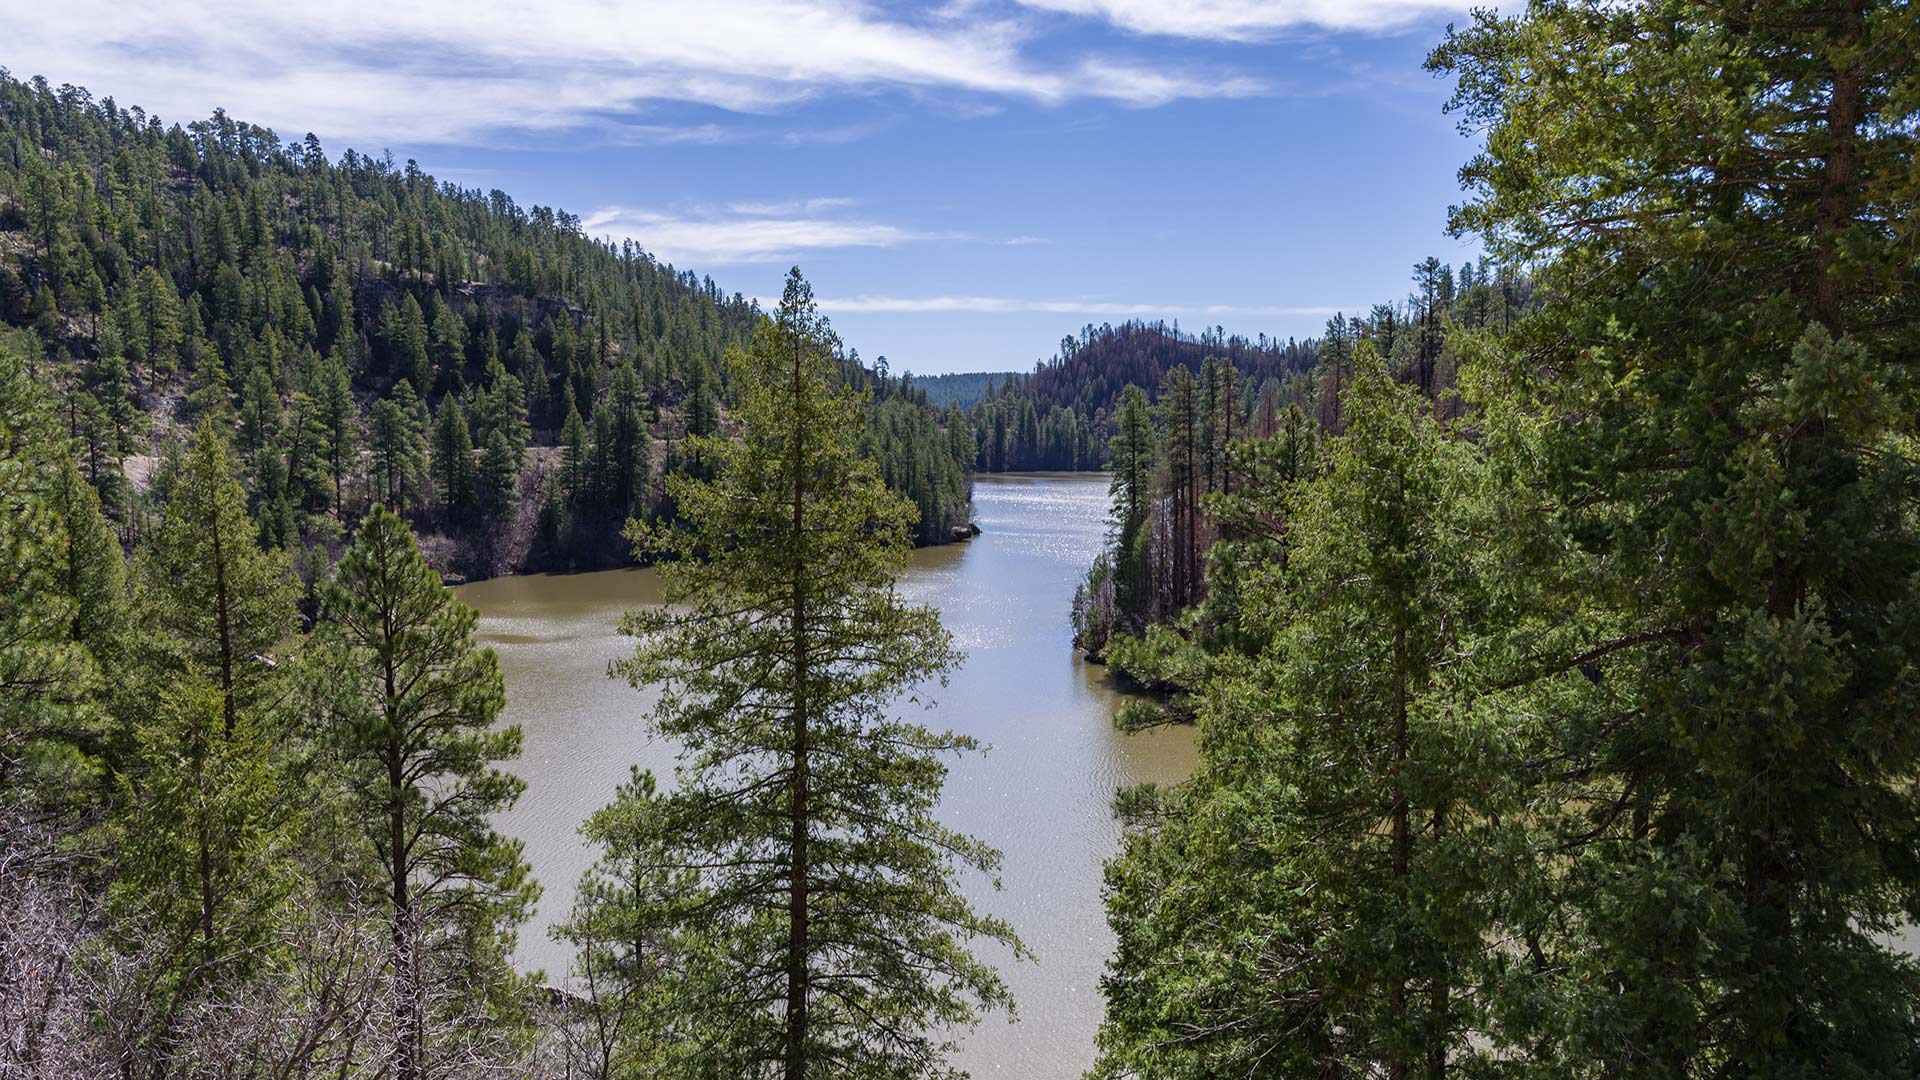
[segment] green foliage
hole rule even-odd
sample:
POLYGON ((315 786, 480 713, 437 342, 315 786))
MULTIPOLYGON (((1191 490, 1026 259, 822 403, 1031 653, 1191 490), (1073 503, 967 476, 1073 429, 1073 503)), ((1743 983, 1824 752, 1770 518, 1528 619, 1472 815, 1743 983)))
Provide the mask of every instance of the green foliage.
POLYGON ((573 971, 590 1016, 583 1025, 592 1063, 608 1076, 699 1075, 723 1063, 721 1049, 731 1037, 726 1017, 687 1007, 692 1003, 724 999, 725 958, 702 930, 707 898, 699 871, 681 864, 681 838, 663 829, 677 819, 650 774, 636 769, 609 805, 595 812, 579 829, 582 836, 600 855, 580 882, 572 912, 552 933, 575 948, 573 971))
POLYGON ((1532 263, 1514 308, 1512 277, 1420 264, 1411 310, 1333 321, 1320 345, 1314 441, 1274 403, 1267 446, 1242 449, 1236 490, 1205 500, 1220 532, 1203 601, 1173 625, 1108 650, 1195 706, 1204 760, 1192 783, 1123 800, 1137 828, 1110 874, 1110 914, 1121 944, 1108 978, 1101 1072, 1117 1075, 1857 1076, 1913 1073, 1917 966, 1888 940, 1920 916, 1911 843, 1920 730, 1912 713, 1920 587, 1915 484, 1915 218, 1916 29, 1906 4, 1837 8, 1573 2, 1477 18, 1433 55, 1460 83, 1455 105, 1488 145, 1463 173, 1473 197, 1454 224, 1485 235, 1501 265, 1532 263))
POLYGON ((64 768, 46 752, 71 740, 62 734, 76 730, 99 678, 98 666, 86 646, 102 629, 98 620, 110 614, 104 589, 111 586, 111 567, 101 565, 95 545, 99 526, 86 520, 89 503, 72 495, 72 466, 63 459, 62 444, 25 362, 39 346, 27 335, 0 330, 0 779, 6 787, 41 796, 56 795, 64 768))
POLYGON ((1115 575, 1115 606, 1122 617, 1134 622, 1148 609, 1151 584, 1145 541, 1159 452, 1145 392, 1131 385, 1121 395, 1116 433, 1111 444, 1112 461, 1110 491, 1114 506, 1114 531, 1111 556, 1115 575))
POLYGON ((450 397, 444 400, 435 419, 431 458, 434 481, 442 507, 449 516, 457 520, 465 519, 476 510, 477 494, 473 445, 465 413, 458 401, 450 397))
POLYGON ((525 918, 538 892, 522 855, 522 844, 495 831, 494 817, 512 806, 526 785, 496 766, 520 753, 522 738, 518 725, 496 725, 506 697, 497 659, 473 641, 477 613, 456 601, 421 556, 404 521, 376 506, 364 520, 325 594, 317 640, 315 699, 325 727, 318 740, 333 759, 349 813, 382 872, 394 947, 388 962, 398 986, 394 1001, 395 1060, 402 1075, 417 1075, 429 1058, 427 1032, 439 1025, 423 1013, 434 1000, 458 1010, 489 987, 513 984, 506 962, 516 925, 525 918), (462 980, 453 998, 427 992, 430 985, 457 975, 462 980))
POLYGON ((739 439, 695 438, 690 447, 714 479, 675 475, 668 482, 686 527, 633 525, 628 531, 645 554, 676 556, 660 568, 667 607, 629 613, 621 625, 639 644, 614 670, 636 684, 662 687, 652 725, 682 747, 676 787, 668 797, 637 796, 662 851, 650 872, 699 867, 686 890, 690 947, 724 971, 714 985, 696 977, 675 988, 681 1012, 722 1035, 702 1065, 730 1076, 848 1076, 947 1075, 945 1032, 973 1020, 977 1008, 1009 1005, 1004 985, 966 946, 980 936, 1019 948, 1006 924, 973 912, 957 888, 957 868, 992 870, 997 853, 942 826, 933 815, 949 754, 974 749, 974 742, 889 716, 889 705, 949 671, 959 660, 933 609, 904 604, 896 590, 916 510, 886 489, 874 465, 857 451, 867 397, 835 383, 831 334, 796 270, 779 309, 728 367, 741 399, 739 439))
POLYGON ((1184 1076, 1265 1068, 1284 1074, 1435 1074, 1433 1064, 1465 1051, 1473 997, 1453 995, 1487 947, 1469 900, 1477 883, 1474 829, 1510 810, 1496 761, 1481 757, 1486 731, 1461 730, 1462 628, 1470 625, 1478 591, 1471 560, 1471 504, 1444 497, 1476 487, 1469 448, 1443 437, 1418 391, 1394 384, 1368 346, 1361 348, 1346 395, 1347 432, 1329 441, 1322 470, 1271 490, 1269 513, 1292 520, 1284 565, 1268 563, 1246 593, 1238 618, 1264 627, 1262 647, 1252 654, 1216 647, 1206 655, 1165 630, 1115 652, 1115 661, 1184 692, 1173 699, 1175 714, 1197 713, 1205 734, 1205 761, 1196 777, 1153 807, 1154 828, 1134 833, 1110 873, 1110 911, 1121 941, 1110 975, 1100 1074, 1184 1076))
POLYGON ((410 383, 402 382, 395 385, 393 397, 380 399, 373 408, 369 423, 372 457, 371 480, 378 501, 400 512, 421 504, 427 482, 428 452, 426 405, 413 393, 410 383))
MULTIPOLYGON (((240 978, 264 961, 275 919, 292 886, 291 835, 265 739, 250 713, 230 717, 222 687, 196 674, 186 674, 162 689, 151 718, 135 726, 133 771, 123 777, 122 810, 113 823, 116 875, 108 896, 117 918, 139 931, 125 941, 130 950, 157 938, 161 984, 153 992, 157 1012, 173 1015, 189 998, 240 978)), ((166 1039, 172 1023, 161 1023, 153 1035, 166 1039)))
MULTIPOLYGON (((335 545, 361 509, 381 501, 426 531, 447 533, 452 570, 475 574, 553 562, 595 564, 624 559, 620 526, 661 506, 656 441, 723 431, 732 393, 721 369, 724 351, 750 334, 760 314, 750 300, 658 262, 628 242, 617 247, 587 237, 577 217, 548 207, 519 207, 503 194, 441 185, 415 167, 350 151, 330 161, 314 139, 295 146, 225 115, 168 129, 105 98, 0 74, 0 193, 0 229, 19 230, 0 258, 0 320, 35 329, 62 407, 85 445, 83 464, 113 519, 131 530, 152 509, 120 475, 127 457, 161 455, 182 419, 219 428, 236 442, 246 491, 264 539, 275 546, 335 545), (513 534, 521 494, 500 457, 484 458, 498 431, 517 480, 533 446, 564 428, 569 399, 592 427, 593 489, 575 500, 564 549, 527 550, 513 534), (458 400, 490 481, 452 498, 427 498, 427 467, 412 454, 413 407, 444 417, 448 400, 458 400)), ((925 511, 925 541, 945 540, 969 518, 967 493, 935 451, 948 433, 922 395, 902 431, 915 445, 891 448, 887 475, 925 511)), ((850 363, 844 375, 858 386, 874 376, 850 363)))
POLYGON ((294 582, 287 558, 260 550, 228 445, 216 430, 204 426, 195 436, 169 482, 160 529, 139 564, 139 608, 155 651, 155 674, 174 672, 205 680, 219 691, 228 727, 235 727, 239 715, 272 708, 277 696, 277 669, 271 657, 295 626, 294 582))
POLYGON ((1457 108, 1488 132, 1487 148, 1463 173, 1473 195, 1454 223, 1547 262, 1548 303, 1516 329, 1511 349, 1486 349, 1482 394, 1539 433, 1539 449, 1519 477, 1540 492, 1541 518, 1518 565, 1538 597, 1523 630, 1522 703, 1549 716, 1567 799, 1544 823, 1563 856, 1534 870, 1560 880, 1553 909, 1516 913, 1560 979, 1514 994, 1513 1041, 1543 1062, 1618 1062, 1629 1045, 1642 1075, 1889 1075, 1914 1069, 1915 966, 1871 935, 1915 916, 1915 865, 1885 839, 1909 834, 1920 736, 1908 707, 1918 646, 1907 628, 1920 608, 1912 476, 1916 402, 1906 360, 1919 348, 1912 255, 1919 40, 1907 5, 1872 3, 1815 13, 1784 3, 1749 9, 1564 5, 1518 20, 1481 19, 1438 49, 1431 64, 1458 76, 1457 108), (1566 115, 1572 101, 1631 103, 1603 126, 1566 115), (1512 78, 1525 69, 1564 72, 1553 81, 1512 78), (1618 980, 1604 997, 1591 984, 1603 971, 1618 980))

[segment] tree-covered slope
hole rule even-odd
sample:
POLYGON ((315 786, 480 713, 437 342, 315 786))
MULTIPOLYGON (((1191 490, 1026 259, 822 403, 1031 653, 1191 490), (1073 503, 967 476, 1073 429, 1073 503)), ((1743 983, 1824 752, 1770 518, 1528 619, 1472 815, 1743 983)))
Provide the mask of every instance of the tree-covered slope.
MULTIPOLYGON (((188 427, 210 423, 233 434, 252 507, 273 545, 330 544, 372 503, 386 503, 428 534, 437 565, 472 574, 620 558, 619 525, 630 517, 670 514, 663 477, 680 466, 682 438, 726 427, 730 393, 721 360, 764 316, 748 298, 654 259, 634 244, 595 241, 567 211, 517 205, 507 194, 440 183, 414 166, 349 151, 332 161, 312 136, 296 143, 218 112, 209 120, 174 126, 81 89, 0 76, 0 321, 33 329, 93 482, 127 540, 149 527, 142 482, 188 427)), ((869 442, 924 513, 920 539, 942 539, 967 518, 966 470, 932 410, 914 399, 912 423, 893 423, 869 442)), ((868 379, 881 399, 898 393, 897 381, 868 379)))

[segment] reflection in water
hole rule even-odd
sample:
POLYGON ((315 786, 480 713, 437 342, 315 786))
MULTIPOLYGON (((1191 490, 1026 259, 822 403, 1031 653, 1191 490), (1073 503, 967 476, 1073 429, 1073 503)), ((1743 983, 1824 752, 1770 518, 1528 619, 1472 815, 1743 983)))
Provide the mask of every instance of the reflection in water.
MULTIPOLYGON (((1067 1080, 1087 1068, 1100 1011, 1098 979, 1111 944, 1100 896, 1102 863, 1116 848, 1119 831, 1109 809, 1115 787, 1144 780, 1175 781, 1190 772, 1195 754, 1192 732, 1178 729, 1122 737, 1111 725, 1116 701, 1102 670, 1074 658, 1066 616, 1074 587, 1101 546, 1106 505, 1105 479, 1086 476, 983 476, 976 488, 977 519, 985 533, 970 543, 917 551, 903 587, 915 600, 936 605, 968 659, 946 688, 933 688, 924 722, 976 736, 991 750, 953 765, 942 806, 944 821, 1003 850, 1002 891, 978 879, 966 884, 981 909, 1010 920, 1038 961, 1016 965, 995 954, 1019 1003, 1018 1024, 991 1017, 966 1039, 958 1062, 977 1076, 1067 1080)), ((673 747, 648 735, 643 718, 654 697, 606 676, 606 664, 627 650, 614 628, 620 610, 659 601, 657 581, 649 570, 629 570, 568 576, 505 578, 463 586, 458 595, 482 612, 481 635, 500 655, 509 694, 507 717, 525 727, 526 753, 514 768, 530 785, 519 806, 502 820, 506 832, 524 839, 536 875, 545 887, 538 916, 523 932, 519 960, 558 979, 566 967, 566 949, 546 936, 547 925, 565 912, 591 856, 574 833, 582 819, 609 800, 633 763, 670 777, 673 747)))

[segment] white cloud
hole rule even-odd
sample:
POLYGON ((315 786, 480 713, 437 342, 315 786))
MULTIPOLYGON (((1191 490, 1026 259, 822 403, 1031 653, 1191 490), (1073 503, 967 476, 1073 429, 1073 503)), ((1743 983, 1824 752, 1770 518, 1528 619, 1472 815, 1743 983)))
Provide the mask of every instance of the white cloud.
POLYGON ((630 145, 669 145, 682 144, 717 145, 740 141, 744 133, 733 128, 713 123, 690 125, 642 124, 624 124, 617 131, 618 141, 630 145))
MULTIPOLYGON (((860 0, 713 0, 616 5, 600 0, 337 0, 328 3, 258 2, 245 7, 221 0, 68 0, 24 5, 9 13, 7 60, 18 74, 80 84, 177 121, 197 119, 219 106, 292 137, 313 129, 327 137, 400 143, 479 142, 502 130, 546 130, 614 120, 641 123, 659 102, 695 103, 738 112, 767 112, 825 93, 892 88, 1055 103, 1086 97, 1146 107, 1180 99, 1260 93, 1262 82, 1233 72, 1145 65, 1092 54, 1044 63, 1029 53, 1037 27, 1016 5, 962 19, 911 18, 860 0)), ((713 129, 655 126, 637 136, 662 141, 717 141, 713 129)), ((1039 0, 1048 5, 1091 3, 1087 0, 1039 0)))
POLYGON ((776 202, 741 202, 730 204, 729 209, 734 213, 752 216, 781 216, 799 214, 817 214, 854 205, 858 200, 844 197, 818 197, 802 200, 791 200, 776 202))
POLYGON ((1031 299, 965 295, 946 295, 922 297, 862 296, 822 299, 817 302, 823 310, 835 313, 960 313, 1005 314, 1035 313, 1127 317, 1275 317, 1330 316, 1344 310, 1358 310, 1357 306, 1195 305, 1112 302, 1093 298, 1031 299))
POLYGON ((970 239, 962 233, 920 231, 882 223, 829 216, 826 212, 851 203, 844 199, 819 199, 774 203, 742 203, 717 211, 668 212, 608 206, 583 218, 582 226, 590 234, 630 238, 660 259, 683 267, 785 262, 812 251, 852 248, 887 248, 915 242, 970 239))
POLYGON ((1463 10, 1467 5, 1459 0, 1017 0, 1032 9, 1099 18, 1133 33, 1223 41, 1254 41, 1267 39, 1286 31, 1309 29, 1341 31, 1381 31, 1396 28, 1421 18, 1463 10))

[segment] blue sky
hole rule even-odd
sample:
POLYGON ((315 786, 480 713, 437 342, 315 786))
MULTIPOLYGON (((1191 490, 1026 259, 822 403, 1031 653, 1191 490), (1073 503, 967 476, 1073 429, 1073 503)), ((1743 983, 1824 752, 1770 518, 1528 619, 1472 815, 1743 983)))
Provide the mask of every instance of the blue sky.
POLYGON ((593 235, 627 238, 748 296, 776 295, 786 266, 800 264, 844 338, 868 359, 887 354, 896 372, 1025 369, 1086 323, 1162 317, 1250 335, 1313 336, 1331 313, 1405 295, 1411 264, 1430 254, 1459 262, 1472 248, 1443 233, 1457 168, 1473 148, 1440 110, 1449 89, 1420 70, 1424 54, 1466 7, 1451 0, 968 0, 933 6, 830 0, 709 0, 663 3, 348 0, 324 5, 68 0, 11 14, 12 43, 0 58, 18 77, 43 74, 183 122, 220 107, 293 139, 313 130, 334 156, 347 147, 414 158, 441 178, 581 214, 593 235))

